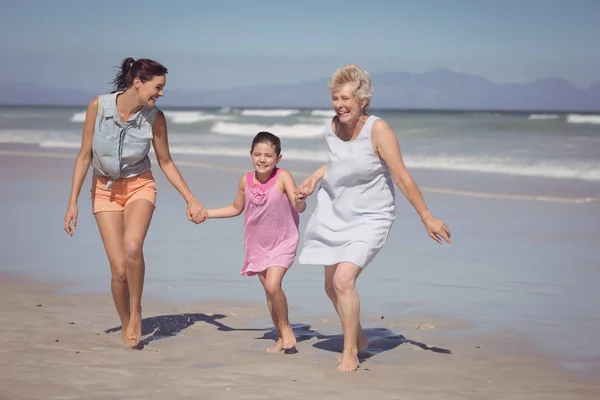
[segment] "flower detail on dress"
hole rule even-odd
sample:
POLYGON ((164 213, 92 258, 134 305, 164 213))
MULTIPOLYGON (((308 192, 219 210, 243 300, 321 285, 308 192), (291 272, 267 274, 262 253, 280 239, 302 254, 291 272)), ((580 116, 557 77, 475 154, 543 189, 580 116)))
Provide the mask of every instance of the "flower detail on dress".
POLYGON ((250 198, 253 203, 257 205, 263 205, 266 201, 267 197, 267 193, 262 189, 260 187, 257 187, 253 188, 249 188, 250 190, 250 198))

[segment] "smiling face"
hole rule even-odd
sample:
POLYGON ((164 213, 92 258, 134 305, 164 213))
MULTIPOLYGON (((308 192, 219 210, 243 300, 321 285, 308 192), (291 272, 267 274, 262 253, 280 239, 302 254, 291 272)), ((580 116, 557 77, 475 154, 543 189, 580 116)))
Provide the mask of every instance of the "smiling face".
POLYGON ((252 163, 255 170, 258 174, 265 175, 270 175, 281 158, 281 154, 277 154, 276 148, 273 144, 266 142, 259 142, 254 145, 251 152, 252 163))
POLYGON ((158 98, 163 97, 163 89, 166 84, 166 78, 163 74, 162 76, 154 76, 150 81, 142 82, 138 77, 134 81, 134 86, 137 90, 138 95, 140 103, 150 107, 154 107, 158 98))
POLYGON ((340 122, 346 124, 351 125, 357 122, 360 116, 364 114, 364 108, 366 104, 365 100, 359 102, 354 91, 352 83, 348 83, 332 91, 332 106, 340 122))

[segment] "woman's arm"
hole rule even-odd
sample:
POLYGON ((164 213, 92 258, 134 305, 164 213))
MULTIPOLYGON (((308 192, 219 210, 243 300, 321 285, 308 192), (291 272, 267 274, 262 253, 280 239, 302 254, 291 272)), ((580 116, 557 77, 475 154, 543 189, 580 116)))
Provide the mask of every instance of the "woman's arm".
POLYGON ((296 192, 298 199, 305 199, 313 193, 315 188, 317 184, 324 176, 326 172, 327 168, 327 164, 325 164, 319 168, 305 179, 301 185, 298 188, 296 192))
POLYGON ((182 196, 187 204, 186 214, 189 220, 199 224, 206 219, 206 209, 195 197, 187 185, 184 179, 180 173, 171 156, 169 148, 166 119, 162 111, 159 111, 153 124, 153 145, 159 166, 168 180, 182 196))
POLYGON ((208 218, 227 218, 239 216, 243 212, 245 204, 245 195, 246 183, 245 176, 242 176, 239 182, 237 191, 233 203, 229 205, 213 209, 208 209, 207 212, 208 218))
POLYGON ((288 198, 296 211, 300 213, 304 212, 306 208, 306 204, 305 200, 298 197, 297 193, 297 189, 294 178, 289 171, 282 169, 279 176, 281 177, 284 188, 285 193, 287 194, 288 198))
POLYGON ((377 120, 373 126, 373 137, 376 153, 385 163, 389 169, 394 182, 399 189, 416 210, 424 224, 430 236, 439 243, 443 243, 440 237, 450 243, 450 231, 446 224, 442 221, 434 219, 423 197, 421 192, 406 167, 402 157, 400 147, 396 136, 391 127, 383 120, 377 120))
POLYGON ((98 99, 94 98, 89 104, 87 109, 86 116, 83 128, 81 145, 74 165, 73 172, 71 189, 69 197, 68 208, 64 220, 64 230, 71 236, 73 235, 76 227, 78 214, 77 204, 79 195, 92 159, 92 142, 94 133, 94 129, 98 107, 98 99))

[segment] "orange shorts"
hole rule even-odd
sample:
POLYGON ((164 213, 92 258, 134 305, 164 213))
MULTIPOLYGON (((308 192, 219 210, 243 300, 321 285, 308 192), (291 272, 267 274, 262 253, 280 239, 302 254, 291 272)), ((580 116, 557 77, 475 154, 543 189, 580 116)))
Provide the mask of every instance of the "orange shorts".
POLYGON ((151 171, 149 170, 135 177, 116 179, 110 188, 106 190, 106 186, 110 178, 98 176, 93 177, 91 193, 92 207, 93 213, 109 211, 123 211, 125 206, 138 199, 146 199, 156 206, 157 187, 151 171))

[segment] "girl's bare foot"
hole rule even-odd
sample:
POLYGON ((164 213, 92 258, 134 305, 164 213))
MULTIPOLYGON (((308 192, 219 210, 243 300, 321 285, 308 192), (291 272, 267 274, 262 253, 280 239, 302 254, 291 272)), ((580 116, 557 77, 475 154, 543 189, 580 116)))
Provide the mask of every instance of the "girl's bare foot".
POLYGON ((342 357, 340 363, 337 368, 337 371, 342 372, 352 372, 358 369, 359 365, 359 361, 356 350, 352 351, 348 350, 343 350, 342 357))
POLYGON ((127 338, 137 341, 141 338, 142 325, 142 321, 141 308, 138 310, 131 310, 130 319, 129 324, 127 330, 127 338))
POLYGON ((266 352, 270 354, 275 354, 283 350, 283 342, 282 338, 278 338, 278 339, 274 345, 273 346, 266 349, 266 352))

